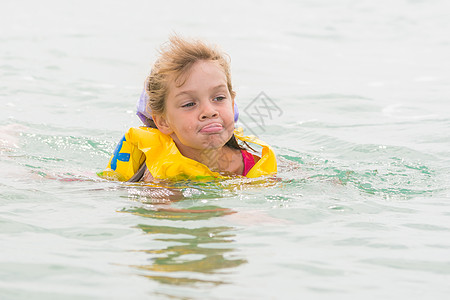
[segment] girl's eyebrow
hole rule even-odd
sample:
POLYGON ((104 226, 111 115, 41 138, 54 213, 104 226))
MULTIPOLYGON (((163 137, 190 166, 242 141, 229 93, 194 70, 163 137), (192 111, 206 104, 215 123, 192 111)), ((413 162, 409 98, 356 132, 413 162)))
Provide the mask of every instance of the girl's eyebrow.
POLYGON ((175 98, 185 94, 189 94, 188 95, 192 93, 193 92, 195 91, 187 90, 186 91, 182 91, 175 95, 175 98))
MULTIPOLYGON (((175 95, 175 97, 178 97, 182 95, 187 94, 189 95, 196 92, 196 90, 186 90, 182 91, 175 95)), ((223 88, 227 88, 227 85, 223 84, 218 84, 220 85, 215 86, 210 89, 212 91, 218 90, 223 88)))
POLYGON ((210 89, 212 90, 217 90, 222 88, 226 88, 228 87, 224 84, 221 84, 216 86, 212 88, 210 89))

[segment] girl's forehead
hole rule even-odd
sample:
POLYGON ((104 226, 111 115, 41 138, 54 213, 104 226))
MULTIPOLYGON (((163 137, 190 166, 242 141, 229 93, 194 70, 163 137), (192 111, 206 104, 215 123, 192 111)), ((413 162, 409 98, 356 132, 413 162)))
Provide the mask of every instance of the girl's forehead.
POLYGON ((201 60, 196 62, 188 69, 182 73, 169 78, 169 88, 181 88, 192 85, 202 86, 215 81, 217 82, 221 81, 227 84, 227 77, 224 68, 217 61, 207 60, 201 60))

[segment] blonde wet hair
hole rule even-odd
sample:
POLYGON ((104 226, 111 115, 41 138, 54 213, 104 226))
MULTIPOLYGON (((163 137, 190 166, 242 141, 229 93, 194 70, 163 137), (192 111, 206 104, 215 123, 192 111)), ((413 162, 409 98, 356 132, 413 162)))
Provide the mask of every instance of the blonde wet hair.
POLYGON ((181 86, 186 82, 188 72, 195 63, 202 60, 209 61, 217 61, 222 68, 226 76, 227 87, 233 99, 235 94, 232 87, 229 56, 221 51, 214 45, 209 45, 199 40, 188 40, 175 35, 170 37, 168 43, 163 44, 159 51, 160 55, 153 66, 150 75, 146 78, 145 88, 146 92, 149 97, 147 111, 151 111, 152 114, 163 115, 166 110, 166 102, 169 91, 169 84, 173 79, 177 86, 181 86))

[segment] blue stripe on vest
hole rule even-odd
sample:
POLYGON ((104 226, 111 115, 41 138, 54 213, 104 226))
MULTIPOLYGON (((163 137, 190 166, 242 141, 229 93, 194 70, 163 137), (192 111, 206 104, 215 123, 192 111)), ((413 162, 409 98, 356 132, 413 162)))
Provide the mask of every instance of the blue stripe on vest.
POLYGON ((130 160, 131 154, 129 153, 119 153, 122 148, 123 144, 126 141, 125 134, 121 140, 120 140, 113 153, 113 156, 110 163, 111 169, 115 171, 117 168, 117 161, 127 162, 130 160))

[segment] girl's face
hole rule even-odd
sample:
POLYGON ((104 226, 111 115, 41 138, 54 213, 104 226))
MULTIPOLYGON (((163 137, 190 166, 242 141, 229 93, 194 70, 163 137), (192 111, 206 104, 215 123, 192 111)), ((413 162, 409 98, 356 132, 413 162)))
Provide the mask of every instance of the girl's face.
POLYGON ((217 62, 203 60, 197 62, 192 66, 187 75, 187 79, 182 86, 177 86, 173 80, 169 83, 169 92, 166 101, 166 111, 164 115, 160 116, 156 115, 153 117, 160 131, 171 136, 182 154, 193 150, 218 149, 224 146, 227 141, 231 138, 234 130, 234 102, 227 87, 227 81, 225 73, 217 62))

